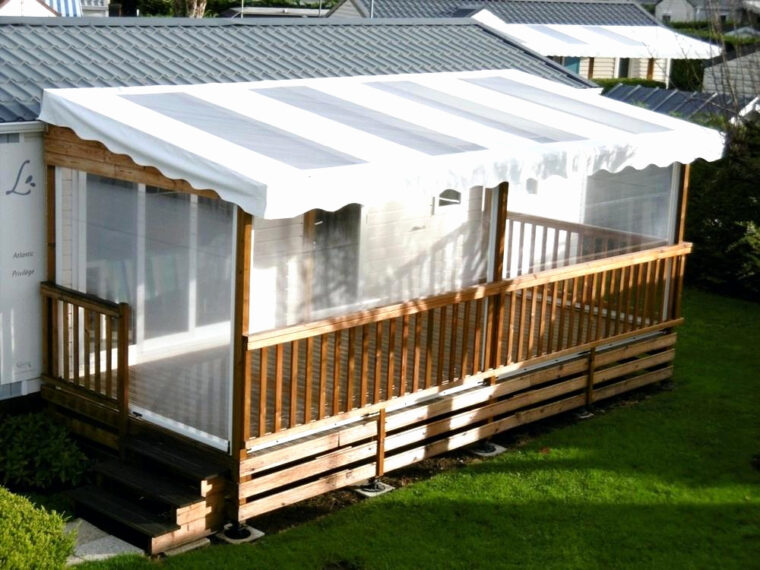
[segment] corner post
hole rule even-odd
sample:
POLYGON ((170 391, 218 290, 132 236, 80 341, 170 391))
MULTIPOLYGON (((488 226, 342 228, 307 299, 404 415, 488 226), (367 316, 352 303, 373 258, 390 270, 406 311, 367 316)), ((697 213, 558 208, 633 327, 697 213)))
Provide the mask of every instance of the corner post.
MULTIPOLYGON (((497 282, 503 280, 504 264, 504 259, 506 248, 507 203, 509 186, 507 182, 501 182, 495 190, 497 192, 496 201, 495 238, 493 244, 493 273, 490 277, 490 281, 497 282)), ((492 296, 489 300, 489 320, 488 327, 489 335, 486 366, 493 368, 500 366, 501 353, 501 342, 503 334, 503 294, 492 296)))
POLYGON ((233 333, 234 348, 232 430, 231 452, 235 463, 244 455, 247 442, 251 435, 250 417, 251 405, 251 376, 250 355, 247 349, 249 326, 250 279, 252 244, 252 216, 238 207, 237 210, 236 237, 233 333))

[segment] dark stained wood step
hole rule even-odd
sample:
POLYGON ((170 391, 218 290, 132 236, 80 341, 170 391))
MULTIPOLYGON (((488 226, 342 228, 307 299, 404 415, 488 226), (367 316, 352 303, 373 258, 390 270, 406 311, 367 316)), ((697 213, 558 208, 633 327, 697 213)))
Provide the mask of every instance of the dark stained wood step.
POLYGON ((118 460, 112 460, 96 464, 94 471, 98 474, 158 503, 165 504, 175 509, 188 506, 203 500, 198 491, 194 492, 192 488, 145 469, 126 464, 118 460))
POLYGON ((152 551, 155 538, 180 530, 179 524, 162 519, 161 515, 149 511, 136 504, 98 487, 90 485, 70 491, 70 496, 74 499, 76 512, 97 526, 101 527, 119 537, 148 551, 152 551))
POLYGON ((199 481, 229 474, 229 465, 211 455, 189 446, 156 438, 132 437, 126 443, 126 447, 134 454, 148 459, 170 472, 199 481))

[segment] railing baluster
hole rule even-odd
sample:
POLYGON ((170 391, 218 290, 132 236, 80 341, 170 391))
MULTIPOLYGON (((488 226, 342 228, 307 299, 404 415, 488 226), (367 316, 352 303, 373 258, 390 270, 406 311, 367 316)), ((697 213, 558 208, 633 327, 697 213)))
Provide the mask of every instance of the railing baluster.
POLYGON ((63 368, 61 376, 64 380, 69 381, 71 380, 70 361, 70 326, 69 317, 71 306, 68 302, 62 302, 63 310, 62 320, 63 352, 63 368))
POLYGON ((538 290, 536 286, 531 288, 531 306, 529 315, 530 317, 530 324, 528 334, 528 345, 526 355, 526 360, 535 355, 533 354, 535 343, 536 326, 537 316, 537 302, 538 290))
POLYGON ((554 344, 555 346, 554 338, 556 330, 555 324, 556 322, 557 293, 560 282, 555 282, 551 284, 551 301, 548 333, 547 352, 549 353, 554 352, 554 344))
POLYGON ((531 226, 530 243, 529 264, 528 269, 528 273, 535 273, 535 260, 536 230, 536 224, 532 222, 531 226))
POLYGON ((73 337, 73 383, 80 386, 80 354, 81 350, 80 343, 80 309, 77 305, 73 305, 73 331, 72 329, 73 337))
POLYGON ((421 357, 422 318, 424 313, 421 312, 414 315, 414 334, 413 357, 412 391, 415 392, 419 389, 419 377, 420 375, 421 357))
POLYGON ((297 418, 298 396, 298 391, 299 383, 298 379, 299 357, 299 340, 294 340, 291 344, 290 363, 290 380, 289 427, 293 427, 298 424, 297 418))
POLYGON ((595 332, 592 338, 594 341, 603 337, 603 332, 602 328, 603 324, 603 317, 605 300, 607 272, 603 272, 599 274, 600 281, 599 286, 599 296, 596 305, 597 315, 595 332))
POLYGON ((389 335, 387 359, 386 374, 386 399, 391 399, 394 395, 394 391, 395 355, 396 331, 396 319, 392 317, 389 321, 389 335))
POLYGON ((461 337, 462 339, 462 346, 460 366, 460 377, 463 378, 467 376, 469 367, 470 355, 469 349, 470 345, 470 330, 471 306, 472 302, 466 301, 464 303, 463 328, 461 337))
POLYGON ((91 356, 91 345, 92 341, 91 336, 91 323, 92 315, 90 310, 86 309, 84 311, 84 371, 85 389, 92 390, 91 366, 90 364, 91 356))
POLYGON ((318 419, 322 419, 325 417, 326 407, 327 381, 328 349, 328 344, 329 334, 325 334, 321 335, 320 351, 319 384, 318 419))
POLYGON ((647 262, 646 265, 645 277, 643 289, 643 301, 641 323, 642 327, 649 326, 647 320, 649 316, 651 297, 651 290, 653 278, 653 267, 652 269, 653 262, 647 262))
POLYGON ((259 382, 260 387, 259 402, 259 435, 262 436, 268 432, 267 425, 267 409, 268 403, 267 399, 268 365, 268 355, 269 347, 260 349, 259 382))
POLYGON ((362 355, 361 359, 360 398, 360 407, 367 405, 368 397, 368 382, 369 366, 370 344, 370 325, 364 325, 362 328, 362 355))
POLYGON ((516 291, 510 291, 509 314, 507 326, 506 355, 506 363, 509 364, 514 362, 513 354, 514 356, 513 348, 514 340, 515 318, 517 299, 516 291))
POLYGON ((313 352, 314 337, 311 336, 306 339, 306 350, 304 376, 305 387, 304 418, 304 423, 309 423, 312 418, 312 409, 313 375, 313 362, 314 350, 313 352))
POLYGON ((382 348, 383 326, 383 321, 379 321, 375 327, 375 350, 373 388, 373 399, 372 403, 376 403, 380 401, 381 393, 380 388, 382 380, 381 381, 382 369, 382 348))
POLYGON ((355 376, 356 342, 357 328, 351 328, 348 332, 349 337, 348 352, 346 391, 346 411, 351 411, 354 407, 354 386, 355 376))
POLYGON ((102 317, 100 313, 93 313, 95 324, 94 336, 95 344, 94 354, 95 356, 95 386, 94 388, 97 393, 102 393, 101 370, 101 346, 102 328, 101 321, 102 317))
POLYGON ((401 358, 399 376, 399 383, 398 394, 403 395, 407 393, 408 360, 408 354, 409 348, 408 344, 409 338, 409 315, 404 315, 402 319, 401 346, 401 358))
POLYGON ((106 316, 106 355, 106 395, 110 398, 114 398, 113 389, 113 317, 109 316, 106 316))
POLYGON ((540 263, 541 271, 546 270, 547 246, 548 232, 548 228, 546 225, 542 225, 542 233, 541 256, 540 263))
POLYGON ((52 376, 56 378, 60 377, 59 348, 60 333, 59 332, 59 321, 58 317, 59 313, 59 303, 58 299, 53 299, 51 302, 51 324, 53 335, 52 334, 51 353, 51 360, 52 376))
POLYGON ((333 335, 334 348, 333 355, 333 384, 332 388, 333 392, 332 397, 332 415, 337 415, 341 410, 340 404, 341 368, 342 361, 341 352, 342 331, 336 331, 333 335))
POLYGON ((451 330, 450 339, 449 359, 448 376, 449 380, 460 377, 462 376, 457 376, 457 367, 458 329, 459 307, 460 307, 459 303, 452 304, 451 330))
POLYGON ((525 336, 527 323, 526 320, 526 306, 527 302, 526 293, 527 289, 522 289, 520 292, 520 313, 518 331, 518 341, 516 353, 518 361, 525 359, 524 355, 525 353, 523 349, 525 342, 525 336))
POLYGON ((518 250, 517 267, 517 276, 524 274, 523 267, 524 240, 525 236, 525 223, 520 221, 520 229, 518 250))
POLYGON ((475 301, 475 305, 476 309, 475 314, 475 321, 474 338, 472 360, 472 373, 475 374, 482 371, 481 352, 483 332, 483 307, 484 299, 480 298, 475 301))
POLYGON ((274 413, 274 421, 273 432, 280 432, 282 420, 283 372, 283 362, 284 344, 277 344, 275 351, 275 390, 274 413))
POLYGON ((644 326, 644 321, 639 312, 640 306, 640 302, 643 296, 643 286, 645 271, 644 265, 640 263, 637 267, 637 280, 635 290, 635 298, 633 316, 632 330, 636 330, 642 326, 644 326), (638 324, 640 318, 640 326, 638 324))
POLYGON ((544 284, 540 287, 541 291, 541 303, 539 309, 540 314, 539 319, 539 330, 538 341, 536 349, 536 356, 542 356, 545 352, 545 339, 547 324, 547 308, 548 296, 547 294, 548 284, 544 284))
POLYGON ((438 357, 435 378, 435 385, 441 385, 443 382, 443 377, 445 366, 445 361, 446 351, 445 353, 446 344, 445 340, 447 335, 446 334, 447 306, 444 306, 438 309, 439 316, 438 337, 438 357))
POLYGON ((433 378, 433 338, 435 315, 435 310, 431 310, 426 312, 427 319, 426 336, 425 372, 424 384, 425 388, 429 388, 432 386, 433 378))

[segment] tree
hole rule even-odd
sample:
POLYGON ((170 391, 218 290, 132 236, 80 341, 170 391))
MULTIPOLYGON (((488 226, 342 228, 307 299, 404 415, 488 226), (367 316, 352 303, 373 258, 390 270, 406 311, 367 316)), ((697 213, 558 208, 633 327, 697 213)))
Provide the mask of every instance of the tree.
POLYGON ((182 17, 201 18, 204 16, 206 7, 206 0, 172 0, 173 14, 176 17, 182 17))

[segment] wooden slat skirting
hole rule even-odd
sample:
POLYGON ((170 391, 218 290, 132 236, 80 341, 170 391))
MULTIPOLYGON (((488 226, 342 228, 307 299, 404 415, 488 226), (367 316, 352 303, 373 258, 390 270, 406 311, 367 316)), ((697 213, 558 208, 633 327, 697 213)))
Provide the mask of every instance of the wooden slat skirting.
POLYGON ((547 364, 544 368, 507 377, 493 384, 486 382, 448 395, 444 394, 420 404, 386 413, 383 431, 379 433, 377 412, 346 426, 337 427, 327 432, 306 434, 293 441, 251 453, 240 464, 240 483, 238 487, 239 517, 242 521, 329 491, 357 483, 376 475, 379 468, 386 472, 401 468, 423 459, 467 445, 521 425, 587 405, 588 401, 594 402, 671 377, 676 333, 665 331, 659 334, 612 347, 599 347, 595 355, 593 381, 589 380, 590 360, 585 352, 563 362, 547 364))

